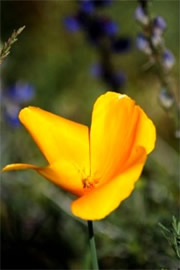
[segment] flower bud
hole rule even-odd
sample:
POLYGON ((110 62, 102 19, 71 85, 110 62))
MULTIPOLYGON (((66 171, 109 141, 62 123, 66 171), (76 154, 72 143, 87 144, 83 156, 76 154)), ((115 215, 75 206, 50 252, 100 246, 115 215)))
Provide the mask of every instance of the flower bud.
POLYGON ((136 38, 136 46, 138 49, 142 51, 146 54, 151 54, 152 52, 151 47, 150 49, 149 43, 145 36, 142 34, 138 34, 136 38))
POLYGON ((162 62, 164 67, 168 70, 172 68, 175 62, 174 56, 173 55, 170 50, 167 50, 167 49, 163 52, 162 57, 162 62))
POLYGON ((134 15, 136 20, 140 23, 144 25, 147 25, 149 21, 149 18, 148 17, 144 12, 143 8, 140 6, 136 8, 135 13, 134 15))
POLYGON ((174 102, 174 98, 170 92, 169 92, 164 88, 160 91, 159 98, 160 102, 163 107, 167 109, 170 109, 172 106, 174 102))
POLYGON ((159 16, 155 18, 154 17, 153 24, 153 29, 154 33, 161 35, 163 33, 167 26, 166 22, 163 17, 159 16))

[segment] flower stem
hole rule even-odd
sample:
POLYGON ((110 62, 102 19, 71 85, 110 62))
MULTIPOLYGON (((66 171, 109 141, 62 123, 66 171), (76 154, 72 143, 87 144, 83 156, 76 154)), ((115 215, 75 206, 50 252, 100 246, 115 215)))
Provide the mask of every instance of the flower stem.
POLYGON ((98 264, 96 250, 94 235, 93 228, 93 223, 92 221, 88 221, 88 228, 89 234, 90 248, 92 260, 92 266, 94 270, 98 270, 99 269, 98 264))

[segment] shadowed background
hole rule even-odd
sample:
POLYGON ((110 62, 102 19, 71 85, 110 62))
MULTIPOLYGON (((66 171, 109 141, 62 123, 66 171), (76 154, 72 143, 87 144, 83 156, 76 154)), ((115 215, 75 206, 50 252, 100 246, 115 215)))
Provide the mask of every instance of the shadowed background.
MULTIPOLYGON (((158 135, 156 148, 148 159, 141 177, 132 195, 114 212, 104 220, 95 223, 95 229, 100 269, 148 269, 173 268, 177 267, 177 261, 174 253, 157 224, 161 222, 169 227, 172 215, 178 216, 179 198, 178 177, 179 179, 178 162, 179 139, 174 136, 175 126, 173 120, 160 105, 158 98, 161 87, 154 67, 147 70, 143 67, 147 62, 147 56, 135 48, 136 36, 141 30, 140 26, 135 22, 134 11, 138 5, 136 1, 126 1, 112 1, 107 5, 98 7, 96 13, 106 19, 110 18, 116 25, 109 28, 110 34, 116 30, 116 35, 121 37, 120 53, 111 52, 111 63, 117 72, 116 81, 107 74, 103 77, 98 63, 103 59, 102 47, 96 44, 100 34, 97 30, 97 24, 89 29, 77 29, 77 25, 71 19, 78 11, 79 7, 77 1, 2 1, 1 8, 1 39, 4 43, 9 37, 13 30, 25 25, 26 27, 13 47, 10 54, 1 67, 1 156, 2 166, 15 162, 25 162, 40 165, 45 165, 46 161, 26 131, 19 123, 17 119, 17 114, 20 108, 29 105, 37 106, 78 122, 89 125, 93 103, 99 95, 109 90, 116 90, 117 83, 120 92, 125 93, 135 99, 152 119, 156 126, 158 135)), ((90 269, 90 262, 87 231, 86 224, 72 216, 69 208, 71 196, 32 171, 4 173, 1 177, 1 225, 2 269, 90 269)), ((168 26, 164 36, 166 45, 174 54, 176 61, 171 73, 175 92, 178 88, 179 54, 179 31, 178 27, 179 13, 179 1, 157 1, 153 0, 150 9, 152 16, 160 15, 164 17, 168 26)))

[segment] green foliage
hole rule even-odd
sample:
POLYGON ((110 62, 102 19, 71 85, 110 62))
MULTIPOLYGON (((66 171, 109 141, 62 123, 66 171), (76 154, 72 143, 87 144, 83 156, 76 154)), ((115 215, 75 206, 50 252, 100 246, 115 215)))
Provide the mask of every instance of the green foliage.
POLYGON ((168 228, 162 224, 160 222, 159 225, 162 230, 162 232, 164 236, 168 241, 168 242, 173 249, 174 249, 175 253, 180 260, 180 221, 177 220, 176 217, 173 216, 172 219, 172 223, 170 228, 168 228))

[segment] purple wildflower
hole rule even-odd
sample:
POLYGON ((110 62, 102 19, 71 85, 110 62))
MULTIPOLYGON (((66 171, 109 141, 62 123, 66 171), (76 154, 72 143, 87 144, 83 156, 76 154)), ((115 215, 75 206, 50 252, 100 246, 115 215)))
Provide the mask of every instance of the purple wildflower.
POLYGON ((139 22, 144 25, 147 25, 149 21, 148 17, 145 13, 142 7, 140 6, 136 8, 135 13, 135 19, 139 22))

